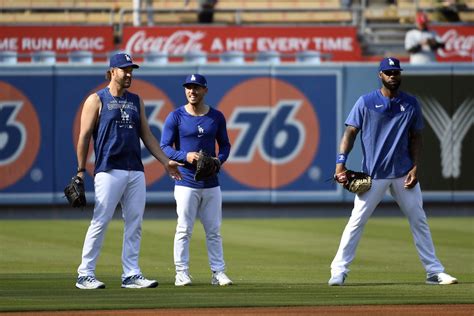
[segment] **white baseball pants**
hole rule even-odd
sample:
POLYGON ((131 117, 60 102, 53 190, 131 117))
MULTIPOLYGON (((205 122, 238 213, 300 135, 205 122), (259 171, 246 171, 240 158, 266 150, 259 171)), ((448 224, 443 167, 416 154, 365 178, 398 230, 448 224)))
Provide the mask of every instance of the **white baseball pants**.
POLYGON ((134 275, 141 273, 138 263, 141 239, 141 227, 145 205, 146 197, 146 185, 144 173, 140 171, 135 171, 117 170, 115 169, 110 171, 97 173, 94 180, 95 190, 95 204, 93 216, 85 238, 82 255, 82 261, 78 269, 79 276, 95 276, 95 270, 107 227, 114 214, 117 205, 120 202, 122 210, 122 215, 124 222, 124 230, 122 254, 122 262, 123 270, 122 279, 134 275))
POLYGON ((189 270, 189 246, 196 217, 199 216, 205 232, 209 264, 212 271, 223 271, 225 267, 223 256, 222 238, 220 232, 222 221, 222 197, 220 187, 209 188, 205 189, 198 189, 182 186, 175 186, 174 192, 177 208, 177 224, 174 242, 174 259, 176 271, 185 271, 189 270))
POLYGON ((393 179, 373 179, 372 186, 370 190, 363 194, 355 196, 354 207, 350 218, 343 232, 337 253, 331 264, 331 274, 336 275, 349 272, 349 266, 354 259, 357 247, 365 225, 376 207, 380 202, 384 196, 385 192, 390 188, 390 193, 408 219, 416 248, 420 259, 427 273, 432 274, 444 272, 444 268, 436 256, 434 247, 429 227, 422 204, 422 195, 419 183, 413 188, 409 189, 404 188, 404 183, 405 177, 393 179))

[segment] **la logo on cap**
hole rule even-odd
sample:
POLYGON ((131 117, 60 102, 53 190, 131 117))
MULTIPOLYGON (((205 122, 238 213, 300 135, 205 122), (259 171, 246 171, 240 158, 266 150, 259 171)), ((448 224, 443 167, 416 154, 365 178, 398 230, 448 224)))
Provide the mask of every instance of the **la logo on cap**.
POLYGON ((190 81, 196 81, 196 78, 193 74, 190 79, 192 80, 190 81))
POLYGON ((395 63, 392 59, 389 58, 388 60, 390 65, 392 66, 396 64, 395 63))
POLYGON ((127 61, 131 61, 131 57, 127 54, 124 55, 127 61))

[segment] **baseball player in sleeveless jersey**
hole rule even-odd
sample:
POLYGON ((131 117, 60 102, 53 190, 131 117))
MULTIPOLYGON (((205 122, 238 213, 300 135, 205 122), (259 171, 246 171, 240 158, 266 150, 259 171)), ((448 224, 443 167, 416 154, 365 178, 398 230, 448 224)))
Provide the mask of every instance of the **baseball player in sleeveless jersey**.
POLYGON ((80 132, 77 146, 78 176, 84 177, 87 156, 91 136, 94 140, 95 164, 94 176, 95 202, 93 217, 85 238, 82 254, 82 261, 78 269, 78 276, 76 287, 80 289, 93 289, 104 288, 105 284, 96 278, 95 269, 107 227, 119 202, 121 206, 124 226, 122 261, 123 270, 121 287, 126 288, 152 288, 158 285, 157 280, 148 280, 142 274, 138 262, 141 238, 141 226, 145 206, 146 188, 144 169, 141 159, 140 138, 151 153, 161 162, 171 177, 180 179, 181 175, 178 169, 179 163, 171 160, 163 153, 158 142, 151 132, 146 119, 143 100, 137 95, 127 91, 132 81, 132 71, 140 66, 134 64, 129 54, 119 53, 110 58, 110 67, 106 76, 110 82, 107 87, 89 96, 84 104, 81 116, 80 132))
POLYGON ((198 73, 187 76, 183 85, 188 103, 169 114, 164 125, 161 142, 161 147, 169 158, 184 163, 180 169, 183 176, 181 180, 177 179, 175 183, 174 195, 176 202, 177 224, 174 242, 174 259, 176 272, 175 285, 180 286, 190 285, 192 281, 189 272, 189 245, 196 217, 199 216, 205 231, 208 256, 210 267, 212 272, 211 285, 229 285, 233 283, 225 273, 225 266, 222 241, 220 231, 222 220, 222 199, 220 187, 217 175, 198 181, 194 179, 196 169, 195 164, 199 157, 199 151, 202 150, 212 156, 216 157, 216 140, 219 148, 217 157, 221 164, 225 162, 229 155, 231 145, 228 137, 225 118, 221 112, 204 103, 204 99, 208 90, 206 78, 198 73))
POLYGON ((381 88, 360 97, 357 101, 345 122, 346 128, 340 143, 335 172, 338 182, 344 182, 345 162, 353 146, 356 136, 360 130, 363 156, 362 169, 373 178, 371 190, 355 196, 354 206, 349 220, 342 235, 339 248, 331 265, 331 277, 328 284, 332 286, 343 285, 349 271, 349 267, 355 256, 356 249, 367 221, 388 190, 408 219, 416 248, 427 275, 426 284, 455 284, 458 280, 444 272, 445 269, 436 256, 430 231, 422 204, 422 195, 417 176, 421 146, 421 131, 424 125, 420 106, 415 98, 399 90, 401 82, 401 70, 399 60, 391 57, 383 59, 380 63, 379 74, 382 84, 381 88))

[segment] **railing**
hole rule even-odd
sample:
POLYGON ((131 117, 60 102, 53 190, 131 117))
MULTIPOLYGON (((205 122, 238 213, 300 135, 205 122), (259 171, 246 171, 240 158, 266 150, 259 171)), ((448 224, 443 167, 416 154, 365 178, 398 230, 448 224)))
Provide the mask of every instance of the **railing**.
MULTIPOLYGON (((138 54, 134 55, 134 60, 148 64, 166 64, 176 62, 182 63, 201 64, 212 62, 232 64, 259 63, 279 64, 281 62, 292 62, 316 64, 331 61, 333 54, 313 51, 303 51, 295 53, 281 53, 270 51, 255 53, 247 53, 239 51, 228 51, 223 53, 217 54, 202 52, 192 52, 185 54, 169 54, 165 52, 154 52, 146 54, 138 54)), ((19 53, 12 51, 0 51, 0 64, 4 65, 21 63, 46 64, 55 64, 59 62, 74 64, 92 64, 96 62, 108 62, 110 56, 118 51, 103 53, 95 53, 88 51, 75 51, 68 54, 59 54, 52 51, 40 51, 32 53, 19 53)))

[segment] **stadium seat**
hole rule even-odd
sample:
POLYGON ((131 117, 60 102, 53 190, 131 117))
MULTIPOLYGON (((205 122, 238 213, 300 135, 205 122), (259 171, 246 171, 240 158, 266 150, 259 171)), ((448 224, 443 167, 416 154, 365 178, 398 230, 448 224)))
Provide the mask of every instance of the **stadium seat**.
POLYGON ((69 55, 69 63, 78 64, 92 64, 93 62, 93 53, 90 51, 72 51, 69 55))
POLYGON ((369 22, 389 22, 398 23, 399 19, 398 11, 399 11, 398 7, 393 5, 389 5, 377 6, 373 5, 366 8, 363 13, 365 19, 369 22))
POLYGON ((53 51, 40 51, 32 53, 32 60, 31 58, 32 63, 50 64, 54 64, 56 61, 56 53, 53 51))
POLYGON ((298 12, 279 12, 270 11, 266 12, 241 12, 241 21, 243 24, 262 23, 270 24, 293 23, 334 23, 348 23, 352 21, 352 14, 348 11, 320 11, 298 12))
POLYGON ((315 64, 320 64, 321 62, 321 56, 320 52, 316 51, 301 51, 296 54, 296 61, 300 63, 315 64))
POLYGON ((466 22, 474 23, 474 12, 470 11, 471 12, 460 12, 459 14, 461 21, 466 22))
POLYGON ((220 56, 220 61, 223 63, 244 64, 245 62, 245 54, 241 51, 226 51, 228 52, 223 52, 220 56))
POLYGON ((16 51, 0 51, 0 64, 16 64, 18 60, 18 55, 16 51))
POLYGON ((259 63, 264 63, 279 64, 280 62, 280 54, 276 51, 263 51, 258 53, 256 58, 255 61, 259 63))
POLYGON ((207 63, 207 56, 206 52, 193 51, 188 53, 184 56, 184 62, 188 63, 203 64, 207 63))
POLYGON ((150 52, 144 55, 144 63, 151 64, 167 64, 168 62, 168 54, 165 52, 150 52))

